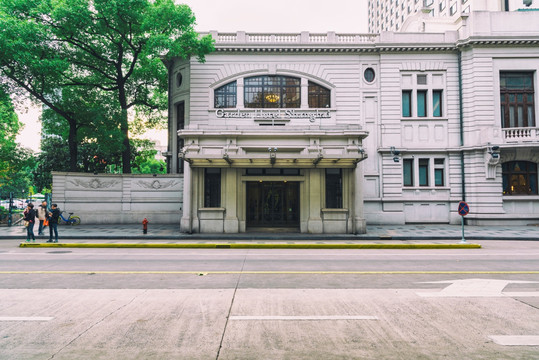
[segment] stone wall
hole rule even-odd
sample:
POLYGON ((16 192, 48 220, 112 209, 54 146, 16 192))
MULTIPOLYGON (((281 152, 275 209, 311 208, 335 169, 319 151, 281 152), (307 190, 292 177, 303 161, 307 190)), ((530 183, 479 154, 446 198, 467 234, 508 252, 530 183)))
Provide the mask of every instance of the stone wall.
POLYGON ((73 212, 81 218, 83 224, 119 224, 140 223, 146 217, 150 223, 168 224, 180 224, 183 206, 183 175, 173 174, 162 175, 140 174, 102 174, 96 175, 90 174, 53 172, 52 202, 57 203, 60 209, 68 213, 73 212))

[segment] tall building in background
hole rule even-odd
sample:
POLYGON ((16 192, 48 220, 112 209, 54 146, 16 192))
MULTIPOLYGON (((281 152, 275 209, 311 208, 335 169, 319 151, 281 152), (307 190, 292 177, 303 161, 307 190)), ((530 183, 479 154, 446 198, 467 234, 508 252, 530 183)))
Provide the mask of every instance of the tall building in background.
MULTIPOLYGON (((369 26, 368 28, 370 33, 378 33, 384 31, 407 31, 406 26, 408 22, 414 22, 420 17, 444 18, 447 20, 455 20, 459 19, 461 14, 468 14, 472 11, 512 11, 539 10, 539 0, 369 0, 369 26)), ((413 29, 414 32, 419 29, 413 29)))

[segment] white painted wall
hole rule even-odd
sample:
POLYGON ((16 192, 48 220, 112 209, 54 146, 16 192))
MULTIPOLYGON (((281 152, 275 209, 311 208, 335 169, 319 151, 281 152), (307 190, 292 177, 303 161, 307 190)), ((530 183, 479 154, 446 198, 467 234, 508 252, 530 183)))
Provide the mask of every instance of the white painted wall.
POLYGON ((56 203, 62 211, 66 211, 65 218, 70 211, 79 216, 83 224, 139 224, 145 217, 151 223, 175 223, 179 224, 183 206, 183 175, 160 175, 154 176, 146 174, 142 175, 126 174, 102 174, 96 175, 90 174, 53 172, 52 203, 56 203))

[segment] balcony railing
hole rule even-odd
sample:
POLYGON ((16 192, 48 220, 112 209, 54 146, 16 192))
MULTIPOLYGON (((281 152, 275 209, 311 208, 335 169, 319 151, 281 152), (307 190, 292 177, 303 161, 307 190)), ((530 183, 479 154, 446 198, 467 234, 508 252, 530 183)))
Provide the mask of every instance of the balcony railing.
POLYGON ((515 143, 524 142, 528 142, 537 141, 539 138, 539 128, 535 127, 525 127, 521 128, 502 128, 503 137, 505 142, 517 142, 515 143))
POLYGON ((316 44, 320 45, 327 44, 372 44, 379 35, 377 34, 338 34, 334 32, 322 33, 308 33, 310 32, 269 34, 265 33, 247 33, 243 31, 239 31, 235 33, 220 33, 213 31, 209 33, 215 40, 217 44, 234 44, 238 45, 257 44, 316 44))

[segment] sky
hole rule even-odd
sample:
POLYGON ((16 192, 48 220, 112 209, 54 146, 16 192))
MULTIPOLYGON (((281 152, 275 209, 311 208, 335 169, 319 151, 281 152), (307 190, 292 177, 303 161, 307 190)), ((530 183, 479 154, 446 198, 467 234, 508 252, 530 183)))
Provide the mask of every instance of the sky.
MULTIPOLYGON (((255 32, 283 33, 307 31, 317 33, 332 31, 339 33, 367 33, 368 24, 367 19, 368 0, 271 0, 267 1, 251 0, 183 0, 176 3, 183 3, 190 6, 196 17, 196 30, 200 32, 215 30, 222 32, 234 32, 238 31, 255 32)), ((40 136, 39 107, 29 107, 28 111, 18 110, 19 119, 26 125, 17 138, 20 144, 35 151, 39 149, 40 136)), ((166 131, 152 133, 151 137, 166 145, 166 131)))

